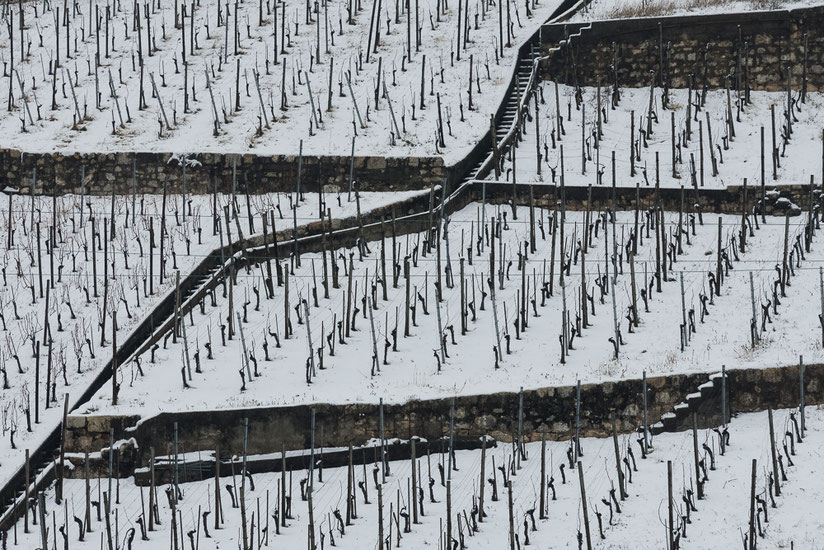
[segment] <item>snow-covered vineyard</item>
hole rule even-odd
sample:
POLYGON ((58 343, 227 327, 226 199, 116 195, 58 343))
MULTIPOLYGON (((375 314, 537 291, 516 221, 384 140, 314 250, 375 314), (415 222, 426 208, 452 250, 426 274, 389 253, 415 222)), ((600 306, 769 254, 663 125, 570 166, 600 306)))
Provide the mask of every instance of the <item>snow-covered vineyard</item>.
POLYGON ((465 550, 547 548, 812 548, 819 547, 824 386, 824 34, 824 7, 807 0, 767 5, 760 0, 476 0, 405 0, 65 2, 0 2, 0 255, 0 550, 66 550, 332 548, 465 550))
MULTIPOLYGON (((362 464, 350 458, 349 466, 325 467, 323 451, 315 448, 314 464, 307 449, 299 469, 243 475, 245 462, 256 457, 222 456, 218 475, 197 477, 197 469, 214 462, 214 451, 181 452, 155 459, 170 472, 170 479, 160 485, 144 470, 140 486, 132 479, 84 479, 82 471, 64 482, 62 501, 55 503, 53 488, 41 494, 38 504, 6 534, 8 547, 68 547, 78 549, 164 547, 183 549, 297 547, 308 544, 318 548, 583 548, 614 548, 661 547, 706 549, 748 547, 751 538, 761 548, 814 548, 822 527, 817 509, 824 490, 816 463, 820 456, 824 415, 819 408, 807 407, 802 417, 795 409, 740 415, 724 428, 667 434, 646 439, 639 433, 603 438, 582 438, 579 445, 550 441, 512 445, 488 439, 482 450, 449 452, 446 444, 441 450, 381 463, 380 439, 362 464)), ((386 449, 400 444, 389 440, 386 449)))
POLYGON ((347 155, 356 136, 358 152, 387 155, 441 155, 460 160, 488 126, 488 118, 501 101, 517 60, 517 46, 530 37, 560 4, 557 0, 518 2, 416 0, 395 2, 351 0, 300 3, 283 1, 187 2, 154 0, 150 2, 71 3, 46 2, 3 3, 0 31, 0 57, 8 83, 0 127, 6 144, 29 152, 110 150, 196 152, 252 151, 258 153, 347 155))
POLYGON ((672 89, 665 95, 658 89, 651 95, 649 89, 627 88, 614 95, 612 86, 575 88, 546 81, 538 85, 538 92, 528 106, 523 139, 519 146, 503 158, 500 174, 491 173, 489 178, 522 183, 560 183, 562 173, 567 186, 631 186, 711 189, 742 185, 745 178, 759 197, 762 182, 768 188, 778 185, 809 183, 811 176, 821 184, 824 126, 821 119, 822 93, 806 93, 803 103, 796 98, 792 103, 792 125, 787 127, 787 94, 779 92, 750 92, 748 101, 740 101, 723 90, 681 89, 672 89))
MULTIPOLYGON (((166 197, 149 195, 107 198, 83 196, 37 197, 12 196, 0 215, 4 263, 0 293, 0 321, 4 325, 0 361, 3 382, 1 462, 22 461, 24 449, 37 446, 46 433, 61 423, 65 396, 72 407, 111 357, 115 331, 121 343, 135 330, 140 320, 165 296, 174 292, 177 273, 190 273, 228 237, 224 234, 225 220, 218 214, 222 231, 216 232, 212 197, 171 195, 166 197)), ((237 223, 252 235, 263 232, 260 213, 271 213, 282 228, 314 222, 314 206, 302 202, 295 211, 289 209, 291 198, 284 194, 250 196, 249 208, 238 214, 237 223), (249 212, 256 219, 255 232, 249 232, 249 212), (290 213, 285 219, 279 212, 290 213)), ((387 200, 397 200, 406 194, 363 193, 361 204, 364 214, 387 200)), ((356 205, 343 199, 340 204, 330 199, 329 208, 335 217, 353 216, 356 205)), ((231 202, 231 196, 217 196, 219 210, 231 202)), ((2 468, 2 482, 14 473, 12 468, 2 468)))
POLYGON ((475 203, 447 218, 440 236, 424 232, 392 238, 391 223, 386 223, 386 239, 356 247, 267 262, 236 273, 235 283, 218 289, 182 321, 176 344, 170 334, 143 355, 122 366, 118 406, 112 407, 111 388, 105 386, 88 405, 90 411, 155 413, 166 410, 207 409, 215 402, 230 407, 327 402, 392 402, 558 385, 626 378, 719 368, 722 364, 763 367, 794 363, 801 354, 814 363, 821 354, 820 295, 821 246, 816 240, 806 249, 806 217, 752 219, 741 245, 741 217, 665 212, 661 223, 653 211, 625 212, 568 212, 562 223, 562 212, 519 206, 515 221, 510 208, 475 203), (268 293, 265 280, 267 271, 274 273, 273 296, 268 293), (737 323, 729 313, 746 312, 737 323))

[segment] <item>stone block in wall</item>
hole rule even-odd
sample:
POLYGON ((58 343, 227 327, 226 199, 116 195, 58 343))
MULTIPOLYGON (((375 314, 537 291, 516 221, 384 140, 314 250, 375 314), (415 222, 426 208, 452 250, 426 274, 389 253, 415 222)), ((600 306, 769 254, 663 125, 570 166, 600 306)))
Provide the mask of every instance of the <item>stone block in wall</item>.
POLYGON ((387 160, 382 157, 371 157, 367 159, 366 168, 372 170, 383 170, 387 168, 387 160))
POLYGON ((87 425, 87 417, 78 415, 68 415, 66 419, 66 425, 67 429, 85 429, 87 425))
POLYGON ((76 452, 83 452, 86 450, 91 450, 95 448, 94 441, 96 440, 88 434, 75 433, 67 431, 66 449, 76 452))
POLYGON ((765 382, 770 383, 779 383, 782 379, 783 373, 782 369, 776 368, 765 368, 761 373, 761 377, 765 382))
POLYGON ((674 400, 671 397, 670 392, 666 391, 658 391, 653 394, 653 400, 652 398, 653 403, 660 404, 665 404, 670 403, 674 400))
POLYGON ((111 422, 111 417, 107 416, 89 416, 87 419, 87 430, 92 433, 109 433, 111 422))

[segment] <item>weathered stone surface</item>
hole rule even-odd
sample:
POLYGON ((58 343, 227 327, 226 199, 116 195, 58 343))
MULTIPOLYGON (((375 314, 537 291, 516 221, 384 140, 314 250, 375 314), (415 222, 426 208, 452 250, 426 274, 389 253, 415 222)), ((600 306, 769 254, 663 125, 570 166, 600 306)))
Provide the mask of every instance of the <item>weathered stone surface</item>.
MULTIPOLYGON (((165 413, 146 419, 134 428, 138 418, 100 416, 74 417, 68 429, 67 451, 98 451, 109 445, 109 422, 115 426, 115 440, 135 438, 139 446, 132 451, 139 466, 146 463, 149 448, 153 447, 158 455, 172 452, 173 424, 178 423, 181 444, 187 449, 211 449, 219 444, 224 453, 242 453, 244 417, 250 421, 248 452, 254 454, 278 451, 283 444, 288 450, 308 448, 311 408, 315 408, 317 429, 324 434, 324 445, 329 447, 363 443, 379 433, 377 404, 315 404, 301 406, 165 413), (75 418, 87 418, 86 425, 75 418)), ((632 432, 642 423, 641 379, 581 385, 581 433, 585 436, 605 436, 611 433, 611 414, 615 414, 620 432, 632 432)), ((727 379, 729 412, 742 412, 798 405, 798 366, 768 369, 729 369, 727 379)), ((462 437, 478 437, 486 433, 503 442, 511 441, 518 428, 518 391, 491 394, 459 396, 455 399, 455 435, 462 437)), ((539 440, 542 433, 553 440, 568 439, 574 432, 576 386, 524 390, 523 433, 528 440, 539 440)), ((409 438, 414 435, 433 440, 448 434, 451 399, 436 399, 384 406, 384 420, 387 437, 409 438)), ((709 380, 709 373, 692 373, 648 378, 648 420, 652 425, 709 380)), ((824 402, 821 381, 824 377, 824 365, 807 365, 805 369, 805 394, 808 405, 824 402)), ((699 410, 699 425, 712 424, 720 409, 720 391, 703 401, 699 410)))
MULTIPOLYGON (((50 194, 54 189, 59 193, 80 193, 82 188, 87 194, 107 195, 114 191, 127 194, 132 192, 132 172, 134 163, 138 193, 161 191, 165 180, 171 192, 180 192, 182 185, 182 171, 179 160, 166 153, 82 153, 23 154, 16 150, 0 148, 0 187, 11 186, 26 194, 30 192, 33 170, 37 168, 37 191, 50 194), (80 185, 83 166, 86 170, 85 188, 80 185)), ((455 168, 445 167, 442 157, 356 157, 354 164, 354 177, 363 191, 377 191, 423 189, 462 177, 455 168)), ((295 155, 260 155, 245 154, 237 156, 237 189, 252 193, 294 191, 297 183, 298 159, 295 155)), ((227 192, 231 190, 235 156, 216 154, 194 154, 189 157, 197 161, 196 165, 186 165, 187 193, 208 194, 214 191, 227 192)), ((350 156, 303 156, 301 170, 301 188, 306 192, 316 192, 320 188, 335 192, 348 188, 350 169, 350 156)))
POLYGON ((90 433, 108 433, 110 427, 111 421, 111 417, 107 416, 89 416, 87 420, 87 428, 90 433))
MULTIPOLYGON (((242 453, 244 417, 250 420, 248 448, 250 454, 277 452, 283 444, 287 449, 305 449, 309 444, 309 425, 312 406, 316 411, 317 428, 323 435, 323 446, 330 447, 361 443, 378 435, 377 405, 371 404, 339 405, 316 404, 290 407, 258 408, 238 410, 165 413, 146 419, 137 427, 137 416, 74 417, 68 429, 66 447, 73 458, 80 460, 84 451, 104 451, 90 460, 92 475, 108 476, 109 421, 115 427, 115 441, 124 440, 118 447, 117 476, 131 476, 135 467, 146 465, 151 446, 157 455, 173 453, 173 426, 176 421, 181 428, 179 444, 186 449, 213 449, 218 443, 225 455, 242 453)), ((581 387, 581 436, 606 436, 611 434, 611 414, 615 414, 619 432, 630 433, 637 429, 642 419, 641 380, 623 380, 602 384, 588 384, 581 387)), ((767 369, 731 369, 727 371, 728 413, 792 407, 798 404, 799 368, 793 366, 767 369)), ((456 397, 455 437, 472 438, 487 434, 504 443, 511 443, 517 431, 519 393, 482 394, 456 397)), ((543 435, 552 440, 568 440, 574 433, 575 385, 524 391, 523 435, 527 441, 539 441, 543 435)), ((408 438, 414 435, 432 440, 448 435, 450 399, 436 399, 385 406, 386 437, 408 438)), ((648 422, 654 423, 708 380, 709 373, 693 373, 648 378, 648 422)), ((717 426, 720 421, 720 386, 719 382, 714 389, 702 388, 703 398, 697 411, 699 427, 717 426)), ((821 381, 824 377, 824 364, 805 366, 805 399, 810 406, 824 402, 821 381)), ((689 429, 692 420, 687 419, 685 424, 675 429, 689 429)))
MULTIPOLYGON (((572 40, 572 45, 556 54, 544 66, 545 74, 565 83, 595 86, 599 77, 605 85, 614 83, 613 59, 617 57, 617 79, 619 86, 646 87, 650 82, 650 71, 656 71, 657 84, 666 83, 672 88, 685 88, 689 83, 690 75, 694 75, 695 86, 700 90, 705 84, 710 88, 726 87, 729 74, 734 84, 739 78, 743 87, 749 79, 750 88, 780 91, 786 90, 788 63, 791 67, 796 89, 800 88, 805 56, 807 60, 807 90, 811 91, 824 89, 821 66, 824 61, 824 8, 820 7, 764 12, 755 17, 751 13, 684 16, 598 21, 572 40)), ((568 34, 574 34, 582 23, 564 23, 544 26, 542 33, 542 46, 546 53, 568 34)))
POLYGON ((69 415, 71 416, 67 416, 66 423, 67 429, 71 429, 84 428, 86 427, 87 417, 83 416, 75 416, 69 415))

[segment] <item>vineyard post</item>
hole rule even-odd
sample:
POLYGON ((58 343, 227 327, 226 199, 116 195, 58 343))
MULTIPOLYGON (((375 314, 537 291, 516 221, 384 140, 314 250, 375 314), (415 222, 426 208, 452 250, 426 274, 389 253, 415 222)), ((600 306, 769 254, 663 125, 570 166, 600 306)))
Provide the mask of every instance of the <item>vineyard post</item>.
POLYGON ((589 523, 588 511, 585 487, 583 470, 581 461, 577 461, 579 482, 581 497, 581 504, 583 513, 587 550, 592 550, 592 546, 589 523))
MULTIPOLYGON (((89 471, 90 467, 88 448, 84 452, 84 460, 85 470, 84 474, 85 482, 85 510, 83 527, 85 532, 91 532, 91 496, 90 475, 89 471)), ((150 512, 149 523, 153 530, 154 513, 152 511, 153 495, 150 491, 150 512)), ((153 474, 154 460, 154 451, 151 447, 150 460, 151 458, 150 467, 153 474)), ((153 481, 153 475, 152 478, 152 485, 150 486, 150 490, 154 488, 153 481)))
POLYGON ((377 487, 378 499, 378 527, 379 533, 378 550, 384 550, 384 539, 383 532, 384 534, 383 517, 383 510, 382 489, 382 485, 378 483, 377 487))
POLYGON ((648 442, 648 436, 649 432, 648 427, 648 418, 647 395, 647 380, 645 369, 642 373, 642 390, 643 412, 643 435, 644 455, 642 458, 646 458, 646 454, 649 449, 648 442))
POLYGON ((453 396, 450 401, 450 410, 449 433, 449 437, 448 468, 448 473, 447 478, 451 480, 452 476, 452 471, 454 468, 454 430, 455 408, 455 397, 453 396))
POLYGON ((765 156, 764 133, 764 128, 762 125, 760 128, 760 172, 761 194, 761 203, 760 207, 762 223, 766 224, 765 214, 766 210, 765 174, 765 156))
POLYGON ((540 498, 539 519, 546 519, 547 515, 546 512, 546 436, 545 432, 542 432, 541 437, 541 466, 540 489, 540 498))
POLYGON ((483 524, 483 519, 485 515, 484 510, 484 489, 486 481, 485 476, 486 443, 487 439, 485 434, 482 439, 480 472, 479 487, 478 516, 478 522, 483 524))
POLYGON ((755 506, 756 498, 755 499, 756 491, 756 479, 757 459, 753 458, 752 460, 751 479, 750 504, 749 523, 749 539, 748 537, 749 550, 756 550, 756 545, 755 539, 756 535, 756 510, 755 506))
POLYGON ((783 251, 783 257, 781 273, 781 297, 786 297, 785 291, 786 283, 789 276, 788 251, 789 233, 789 211, 785 216, 784 240, 783 251))
POLYGON ((410 441, 412 485, 412 497, 411 495, 413 518, 413 524, 418 524, 418 484, 416 464, 417 464, 416 451, 416 440, 413 436, 410 441))
POLYGON ((806 426, 805 417, 805 380, 803 355, 799 355, 799 378, 800 402, 799 406, 800 418, 800 428, 801 438, 805 437, 806 426))
POLYGON ((575 414, 575 431, 574 454, 574 463, 579 463, 579 457, 582 453, 580 451, 579 436, 580 438, 580 399, 581 389, 580 380, 577 380, 576 387, 575 414))
POLYGON ((716 296, 721 296, 721 285, 723 276, 721 255, 722 249, 721 245, 722 243, 722 220, 720 216, 718 219, 717 234, 716 269, 716 275, 715 290, 716 296))
MULTIPOLYGON (((222 514, 222 508, 220 496, 220 448, 219 444, 216 444, 214 456, 215 464, 215 476, 214 480, 215 484, 214 488, 215 496, 215 505, 214 510, 215 514, 214 521, 214 529, 216 530, 220 529, 221 518, 222 514)), ((152 479, 153 477, 154 461, 152 460, 151 469, 152 467, 152 479)), ((152 492, 150 489, 150 502, 152 502, 152 492)), ((155 450, 152 447, 152 458, 155 450)))
POLYGON ((515 537, 517 536, 515 532, 514 521, 513 503, 512 486, 512 481, 511 479, 506 482, 508 493, 509 526, 509 536, 510 550, 515 550, 516 547, 515 542, 515 537))
POLYGON ((612 434, 615 458, 615 462, 619 489, 620 498, 623 502, 628 496, 626 489, 624 475, 621 465, 617 431, 616 415, 612 411, 611 418, 612 434))
POLYGON ((756 305, 755 301, 754 280, 753 272, 750 270, 749 275, 751 304, 752 308, 751 327, 751 344, 754 349, 759 339, 757 321, 756 305))
POLYGON ((700 476, 700 467, 698 449, 697 420, 697 413, 693 412, 692 417, 692 426, 693 452, 696 484, 697 488, 697 496, 698 500, 702 500, 704 496, 703 491, 703 483, 700 476))
POLYGON ((667 463, 667 473, 668 495, 668 548, 673 549, 675 548, 674 539, 673 496, 672 479, 672 461, 668 460, 667 463))
POLYGON ((722 365, 722 371, 721 382, 722 388, 721 401, 721 405, 722 425, 725 429, 727 422, 726 405, 726 370, 725 365, 722 365))
MULTIPOLYGON (((521 469, 521 461, 523 457, 523 386, 521 386, 519 392, 518 426, 517 429, 517 450, 516 457, 517 468, 521 469)), ((522 297, 522 302, 526 302, 526 297, 522 297)))
POLYGON ((771 448, 771 455, 773 474, 773 478, 775 486, 775 496, 781 496, 780 480, 777 460, 774 429, 773 414, 772 408, 768 408, 768 417, 771 448))
MULTIPOLYGON (((25 476, 24 499, 25 505, 23 506, 24 510, 24 533, 29 533, 29 510, 30 482, 30 449, 25 449, 25 476)), ((86 464, 88 464, 87 460, 86 464)))
MULTIPOLYGON (((451 478, 446 480, 446 521, 447 527, 446 531, 447 545, 451 547, 451 541, 453 540, 452 533, 452 525, 451 482, 451 478)), ((510 504, 511 502, 511 489, 510 491, 510 504)), ((449 457, 446 459, 450 460, 449 457)))
POLYGON ((380 450, 381 458, 381 469, 382 483, 386 484, 386 469, 385 440, 384 409, 383 398, 380 398, 379 405, 380 450))
POLYGON ((688 334, 687 315, 685 303, 685 293, 683 277, 683 271, 679 272, 682 317, 681 332, 681 352, 683 352, 688 342, 688 334))

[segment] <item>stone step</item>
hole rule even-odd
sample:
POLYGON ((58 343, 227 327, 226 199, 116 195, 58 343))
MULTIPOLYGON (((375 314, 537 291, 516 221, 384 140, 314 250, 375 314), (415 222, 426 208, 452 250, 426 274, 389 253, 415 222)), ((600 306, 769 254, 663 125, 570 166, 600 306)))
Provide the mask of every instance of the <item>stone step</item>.
POLYGON ((699 385, 696 392, 688 393, 685 401, 675 405, 672 412, 663 415, 660 422, 653 425, 650 429, 654 436, 664 432, 682 431, 692 429, 693 423, 692 417, 695 413, 699 429, 703 429, 714 426, 720 423, 720 415, 721 373, 710 375, 708 381, 699 385))
MULTIPOLYGON (((504 110, 495 132, 497 141, 501 140, 507 135, 514 124, 519 105, 519 91, 527 88, 534 65, 535 60, 540 56, 546 54, 546 49, 542 51, 539 34, 537 33, 527 40, 525 47, 521 48, 516 64, 516 84, 502 102, 504 110)), ((482 162, 468 170, 461 181, 465 182, 475 179, 482 162)), ((588 24, 581 27, 567 39, 560 42, 565 44, 592 26, 588 24)), ((491 155, 492 151, 490 147, 485 153, 485 159, 491 155)), ((561 43, 557 46, 549 51, 559 51, 561 43)))

